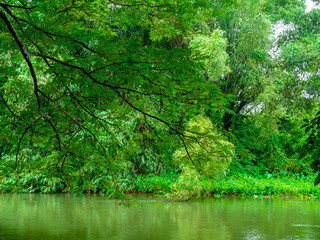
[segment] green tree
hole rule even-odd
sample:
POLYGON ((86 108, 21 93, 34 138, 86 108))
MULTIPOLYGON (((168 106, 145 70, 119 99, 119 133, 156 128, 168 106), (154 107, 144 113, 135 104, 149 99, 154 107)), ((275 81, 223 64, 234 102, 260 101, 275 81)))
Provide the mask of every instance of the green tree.
MULTIPOLYGON (((226 114, 234 117, 230 124, 231 131, 235 136, 238 147, 239 156, 247 157, 257 164, 263 163, 269 171, 289 170, 293 172, 305 172, 305 162, 298 160, 299 149, 306 137, 299 127, 304 118, 308 118, 317 107, 318 101, 316 86, 319 82, 317 74, 318 69, 316 55, 318 28, 317 24, 318 10, 314 10, 309 13, 305 12, 306 7, 303 1, 265 1, 262 6, 263 15, 270 23, 274 23, 273 27, 283 28, 282 33, 273 39, 272 50, 270 42, 265 44, 264 54, 271 55, 260 64, 261 68, 254 82, 261 85, 250 84, 249 88, 254 90, 251 103, 235 114, 226 114)), ((245 75, 239 70, 240 77, 252 73, 244 67, 245 75)), ((251 95, 244 92, 245 98, 251 95)), ((236 104, 240 104, 242 100, 237 100, 236 104)))
POLYGON ((218 87, 212 84, 213 78, 226 72, 224 38, 218 29, 210 40, 215 55, 222 56, 222 60, 212 63, 216 70, 210 69, 211 81, 205 78, 203 72, 204 66, 208 61, 212 62, 195 43, 197 37, 194 21, 205 21, 213 13, 219 15, 224 11, 222 7, 230 2, 208 1, 156 1, 150 0, 142 2, 133 0, 123 1, 53 1, 0 1, 1 63, 0 95, 1 99, 1 145, 2 159, 1 174, 8 174, 16 169, 19 173, 40 171, 65 177, 66 181, 78 176, 82 182, 88 181, 101 176, 118 174, 133 168, 135 172, 153 171, 159 165, 168 163, 164 161, 181 144, 186 147, 183 126, 185 120, 203 111, 220 107, 223 98, 218 87), (142 163, 147 157, 152 163, 148 165, 142 163))
POLYGON ((265 87, 269 83, 266 79, 268 76, 270 57, 268 53, 271 47, 271 42, 269 38, 271 31, 271 22, 268 15, 264 13, 265 3, 260 1, 239 1, 236 7, 232 6, 227 9, 228 18, 222 18, 217 20, 218 24, 225 32, 226 37, 228 41, 228 45, 227 52, 229 56, 229 63, 230 72, 222 77, 219 82, 223 93, 229 96, 230 102, 228 107, 229 111, 226 112, 223 117, 224 127, 227 131, 231 127, 234 117, 245 112, 253 107, 259 94, 263 92, 265 87))

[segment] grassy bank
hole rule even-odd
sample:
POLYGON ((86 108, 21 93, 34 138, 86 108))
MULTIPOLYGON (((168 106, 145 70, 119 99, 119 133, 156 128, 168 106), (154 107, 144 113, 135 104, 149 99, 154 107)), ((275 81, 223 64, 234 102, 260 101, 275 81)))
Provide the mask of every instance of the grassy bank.
POLYGON ((29 174, 12 175, 2 179, 0 186, 0 193, 9 192, 28 193, 32 192, 45 193, 65 192, 84 193, 101 193, 109 196, 113 196, 117 195, 121 192, 130 193, 137 192, 141 193, 172 194, 182 198, 188 195, 202 196, 213 195, 217 197, 224 196, 266 197, 270 196, 279 197, 297 197, 316 198, 320 197, 320 187, 313 186, 315 176, 300 176, 294 175, 290 176, 276 177, 272 175, 265 175, 256 177, 248 175, 229 176, 219 180, 214 180, 206 178, 184 178, 178 174, 170 174, 157 176, 153 175, 123 176, 115 178, 108 176, 99 176, 90 180, 70 179, 51 177, 51 178, 40 174, 28 173, 29 174))
POLYGON ((228 178, 221 181, 214 182, 208 186, 208 192, 214 193, 217 195, 222 195, 220 194, 243 196, 254 197, 272 196, 283 197, 307 197, 316 198, 320 196, 320 188, 313 185, 314 180, 314 176, 303 178, 290 176, 286 177, 278 178, 258 178, 250 176, 246 176, 238 177, 232 176, 228 178))

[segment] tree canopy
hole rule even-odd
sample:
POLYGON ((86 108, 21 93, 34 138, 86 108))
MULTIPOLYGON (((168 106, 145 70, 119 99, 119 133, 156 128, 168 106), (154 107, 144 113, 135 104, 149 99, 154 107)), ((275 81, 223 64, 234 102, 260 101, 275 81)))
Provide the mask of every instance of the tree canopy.
POLYGON ((164 0, 158 1, 116 0, 67 0, 61 1, 15 0, 1 0, 0 5, 0 140, 1 175, 6 177, 15 174, 42 174, 55 177, 65 185, 77 176, 80 180, 92 183, 98 179, 108 179, 108 184, 117 187, 117 177, 126 174, 159 174, 163 172, 182 172, 195 171, 202 175, 218 176, 224 174, 238 162, 243 166, 254 165, 271 172, 286 170, 307 174, 311 155, 299 158, 299 149, 307 137, 302 128, 304 118, 311 119, 318 109, 319 87, 319 10, 305 11, 306 5, 300 0, 270 0, 264 1, 224 0, 194 1, 164 0), (287 27, 275 38, 271 38, 276 26, 287 27))

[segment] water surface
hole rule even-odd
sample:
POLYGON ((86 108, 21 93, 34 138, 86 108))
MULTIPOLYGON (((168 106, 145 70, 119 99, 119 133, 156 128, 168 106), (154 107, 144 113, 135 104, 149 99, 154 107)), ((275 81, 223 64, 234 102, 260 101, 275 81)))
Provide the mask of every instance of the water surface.
POLYGON ((73 240, 77 239, 146 240, 150 239, 155 240, 184 240, 221 239, 225 240, 236 239, 320 239, 320 201, 314 200, 247 199, 213 199, 192 200, 188 202, 146 202, 141 206, 128 208, 113 200, 109 200, 101 196, 79 196, 59 194, 51 195, 23 194, 1 194, 0 199, 0 239, 11 240, 43 240, 64 239, 73 240))

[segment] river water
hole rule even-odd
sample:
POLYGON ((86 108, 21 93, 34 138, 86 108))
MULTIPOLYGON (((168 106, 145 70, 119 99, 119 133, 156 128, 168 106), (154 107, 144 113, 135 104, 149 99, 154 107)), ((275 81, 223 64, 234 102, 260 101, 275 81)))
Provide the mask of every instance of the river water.
MULTIPOLYGON (((238 239, 320 239, 320 201, 316 200, 246 199, 217 199, 213 198, 192 200, 188 202, 144 202, 142 206, 135 206, 127 207, 114 200, 109 200, 101 196, 85 196, 62 194, 47 195, 29 194, 1 194, 0 199, 0 239, 11 240, 58 240, 62 239, 71 240, 89 239, 136 240, 168 240, 173 239, 180 240, 223 239, 221 240, 238 239)), ((139 198, 148 198, 146 195, 139 198)))

